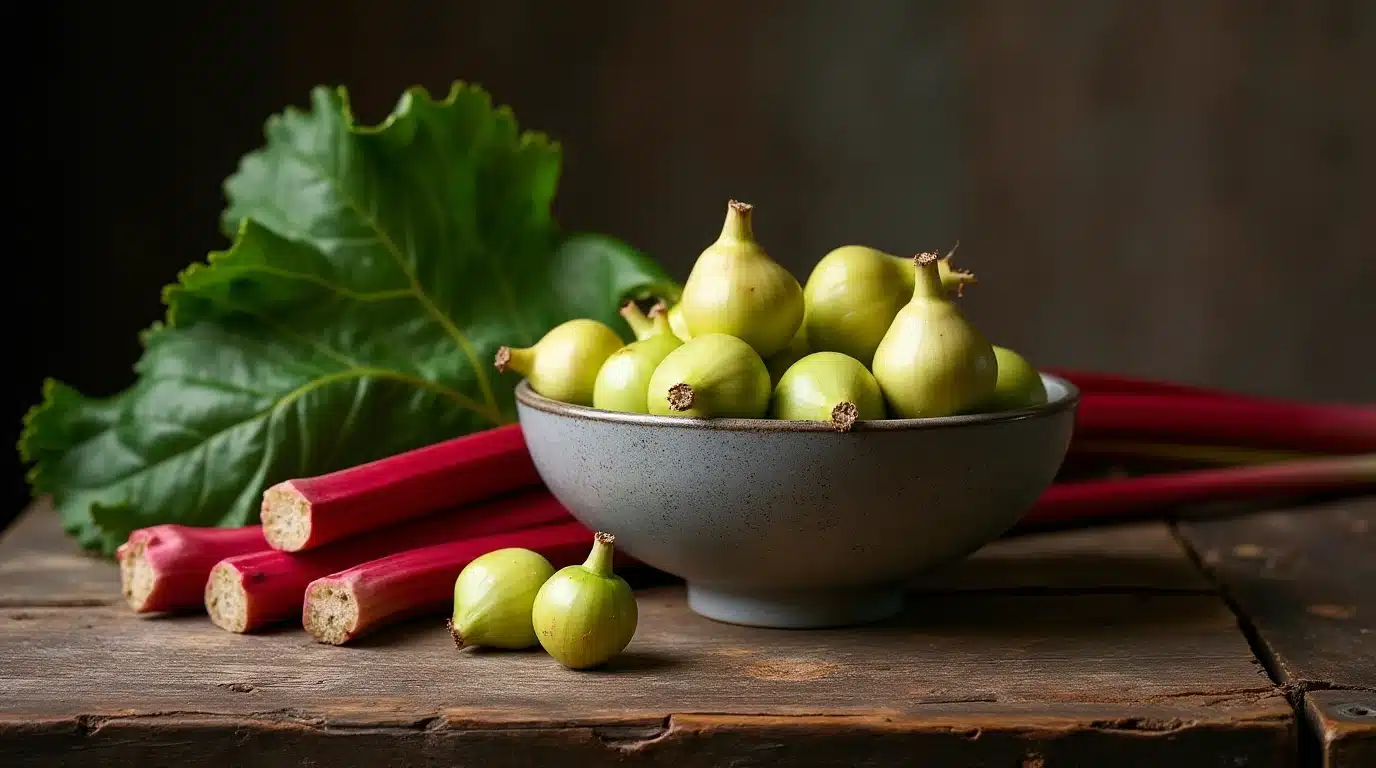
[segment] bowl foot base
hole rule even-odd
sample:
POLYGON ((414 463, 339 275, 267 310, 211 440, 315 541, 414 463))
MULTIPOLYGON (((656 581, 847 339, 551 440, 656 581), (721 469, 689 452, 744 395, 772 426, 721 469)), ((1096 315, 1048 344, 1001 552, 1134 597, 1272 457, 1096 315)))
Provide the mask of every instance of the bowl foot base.
POLYGON ((901 612, 903 605, 903 590, 897 587, 867 587, 839 590, 762 591, 727 591, 688 583, 687 587, 688 603, 693 611, 708 618, 727 623, 758 627, 804 629, 858 625, 887 619, 901 612))

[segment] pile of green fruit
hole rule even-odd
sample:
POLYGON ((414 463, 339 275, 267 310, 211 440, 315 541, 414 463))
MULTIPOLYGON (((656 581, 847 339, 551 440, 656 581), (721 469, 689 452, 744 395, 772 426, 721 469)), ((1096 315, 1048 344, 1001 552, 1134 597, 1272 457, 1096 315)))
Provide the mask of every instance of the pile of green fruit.
POLYGON ((638 337, 629 346, 608 326, 592 320, 573 320, 554 328, 531 348, 498 350, 497 368, 522 373, 536 392, 557 401, 615 411, 698 418, 766 418, 828 422, 845 432, 862 420, 933 417, 1027 407, 1046 402, 1047 395, 1037 371, 1013 350, 994 346, 959 312, 955 300, 975 276, 951 267, 951 254, 922 253, 910 260, 859 245, 834 249, 816 265, 804 288, 754 240, 751 205, 731 200, 720 237, 699 255, 676 306, 655 305, 647 316, 632 302, 620 310, 638 337))

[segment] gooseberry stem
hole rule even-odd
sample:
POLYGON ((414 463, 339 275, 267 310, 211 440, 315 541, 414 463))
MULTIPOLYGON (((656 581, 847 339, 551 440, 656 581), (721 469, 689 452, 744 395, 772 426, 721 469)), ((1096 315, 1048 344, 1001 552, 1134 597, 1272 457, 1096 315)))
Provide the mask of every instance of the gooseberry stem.
POLYGON ((941 278, 949 293, 953 287, 956 297, 962 297, 964 288, 968 284, 974 284, 978 282, 976 277, 971 271, 958 269, 952 265, 952 259, 961 242, 956 241, 948 253, 939 260, 939 266, 944 264, 947 272, 941 278))
POLYGON ((634 300, 628 300, 619 308, 619 313, 631 328, 636 338, 641 339, 646 338, 654 332, 653 326, 649 318, 640 309, 634 300))
POLYGON ((651 337, 673 333, 672 329, 668 316, 668 307, 661 301, 655 304, 650 310, 647 317, 647 321, 649 326, 649 331, 646 337, 651 337))
POLYGON ((533 348, 514 348, 503 346, 498 349, 493 363, 499 372, 514 371, 523 375, 528 375, 533 365, 535 357, 535 352, 533 348))
POLYGON ((593 546, 583 565, 585 569, 599 576, 610 577, 613 573, 612 565, 613 561, 615 536, 604 532, 597 532, 594 536, 593 546))
POLYGON ((728 204, 728 210, 719 239, 725 241, 754 241, 752 222, 752 216, 753 206, 747 203, 731 200, 728 204))
POLYGON ((934 252, 927 252, 916 255, 913 260, 916 272, 914 290, 914 299, 947 300, 947 294, 941 280, 938 263, 940 259, 939 255, 934 252))

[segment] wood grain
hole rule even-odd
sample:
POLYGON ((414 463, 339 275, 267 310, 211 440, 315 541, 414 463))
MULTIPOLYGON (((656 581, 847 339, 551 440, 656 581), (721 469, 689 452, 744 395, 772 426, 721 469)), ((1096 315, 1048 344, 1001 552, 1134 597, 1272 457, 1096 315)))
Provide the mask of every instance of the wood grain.
POLYGON ((105 605, 121 601, 118 573, 114 563, 84 554, 62 531, 55 512, 45 500, 36 503, 0 536, 0 609, 23 606, 58 606, 105 605))
POLYGON ((1211 592, 1215 589, 1207 577, 1186 557, 1181 545, 1164 522, 1148 522, 1087 529, 1069 530, 1011 537, 994 541, 970 557, 912 582, 914 589, 925 591, 969 590, 974 591, 1096 591, 1141 592, 1152 591, 1211 592))
POLYGON ((406 738, 433 728, 469 730, 541 729, 658 728, 631 741, 657 741, 662 729, 687 728, 670 741, 698 739, 691 722, 745 744, 771 741, 773 730, 844 745, 875 732, 905 744, 944 740, 951 755, 977 732, 1010 732, 1006 740, 982 740, 971 756, 1012 756, 1006 741, 1033 749, 1052 732, 1122 738, 1128 756, 1151 734, 1195 740, 1219 733, 1210 750, 1278 765, 1275 749, 1293 739, 1291 709, 1257 667, 1228 610, 1208 596, 932 596, 917 602, 903 619, 870 628, 813 632, 767 631, 717 624, 688 613, 678 587, 640 594, 641 628, 626 654, 605 672, 568 673, 542 654, 457 652, 436 620, 395 628, 356 648, 322 647, 297 630, 250 638, 217 631, 197 616, 143 621, 118 608, 36 608, 5 616, 0 649, 6 661, 0 684, 7 692, 0 713, 22 735, 25 723, 60 722, 68 735, 100 733, 95 725, 118 719, 121 728, 163 730, 167 713, 237 728, 248 722, 268 736, 286 726, 338 729, 393 729, 406 738))
POLYGON ((1222 520, 1181 522, 1180 531, 1256 631, 1279 681, 1296 688, 1357 688, 1376 692, 1376 496, 1292 510, 1283 510, 1222 520))
POLYGON ((1133 703, 1201 695, 1227 700, 1254 698, 1272 693, 1225 606, 1213 597, 935 595, 916 599, 903 619, 866 628, 801 632, 768 631, 713 623, 686 610, 681 588, 660 588, 639 594, 641 622, 635 641, 609 673, 585 676, 563 671, 542 653, 458 653, 437 618, 395 629, 356 647, 341 650, 316 644, 298 629, 244 639, 215 629, 199 616, 146 621, 115 607, 74 610, 34 608, 4 615, 5 698, 0 711, 42 715, 115 715, 135 701, 148 712, 176 709, 239 715, 276 710, 344 709, 372 712, 393 701, 405 718, 429 717, 445 707, 492 710, 499 719, 554 719, 601 714, 664 716, 676 711, 753 714, 913 714, 934 701, 1133 703), (84 670, 56 662, 86 658, 84 670), (60 649, 44 641, 61 638, 60 649))
MULTIPOLYGON (((1164 523, 1152 522, 1085 530, 1071 530, 1012 537, 990 543, 969 558, 914 581, 913 589, 921 591, 1122 591, 1145 590, 1210 592, 1213 585, 1189 560, 1181 546, 1164 523)), ((80 554, 74 543, 63 534, 49 505, 40 502, 0 540, 0 606, 49 605, 100 605, 119 601, 118 575, 113 563, 80 554)), ((636 583, 661 584, 673 579, 640 576, 636 583)))
POLYGON ((1376 765, 1376 496, 1221 520, 1180 522, 1179 532, 1235 604, 1273 678, 1279 682, 1308 720, 1307 754, 1327 767, 1376 765))
POLYGON ((1060 765, 1107 765, 1149 768, 1170 764, 1197 766, 1289 766, 1291 746, 1283 715, 1246 718, 1174 706, 1152 719, 1153 707, 1134 707, 1132 715, 1058 715, 1005 709, 992 712, 953 704, 946 714, 915 722, 886 718, 675 715, 657 723, 614 725, 553 724, 540 728, 475 728, 426 721, 407 728, 323 727, 310 723, 169 715, 150 718, 47 722, 8 727, 0 719, 0 756, 7 766, 60 766, 116 763, 175 767, 201 763, 263 766, 350 765, 366 759, 371 766, 604 766, 612 764, 695 768, 793 766, 804 768, 870 768, 908 764, 919 755, 924 766, 1003 765, 1026 768, 1060 765))
MULTIPOLYGON (((367 754, 381 764, 532 765, 561 758, 562 764, 725 765, 886 765, 919 753, 945 764, 1152 764, 1199 759, 1205 764, 1288 765, 1296 740, 1294 713, 1257 664, 1223 601, 1172 573, 1186 553, 1156 525, 1130 532, 1135 548, 1108 531, 1047 534, 996 543, 938 589, 914 594, 904 616, 872 627, 802 632, 755 629, 715 623, 689 612, 678 585, 640 591, 640 630, 625 654, 605 670, 585 674, 564 670, 542 653, 457 652, 437 618, 388 629, 352 648, 318 645, 297 628, 248 637, 221 632, 199 616, 140 618, 116 605, 69 607, 32 604, 0 611, 0 764, 71 765, 121 761, 160 766, 217 758, 254 765, 349 762, 367 754), (1125 547, 1123 561, 1156 563, 1133 578, 1113 580, 1109 566, 1075 567, 1076 555, 1095 548, 1125 547)), ((34 551, 15 549, 33 534, 0 543, 0 563, 34 551)), ((13 580, 49 578, 37 570, 10 574, 13 580)), ((51 537, 39 540, 68 552, 70 542, 51 537)))

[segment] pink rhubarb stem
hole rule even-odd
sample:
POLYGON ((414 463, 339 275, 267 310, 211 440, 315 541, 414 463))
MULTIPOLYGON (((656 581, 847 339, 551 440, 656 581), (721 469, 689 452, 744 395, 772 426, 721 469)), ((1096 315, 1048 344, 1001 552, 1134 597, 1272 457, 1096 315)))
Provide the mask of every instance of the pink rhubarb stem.
POLYGON ((593 533, 575 521, 528 528, 517 531, 415 549, 358 565, 313 581, 307 589, 302 610, 303 625, 319 642, 341 645, 371 630, 425 612, 441 612, 452 603, 454 584, 461 570, 477 557, 499 549, 517 547, 532 550, 546 557, 556 569, 583 561, 591 545, 593 533))
POLYGON ((232 632, 251 632, 266 625, 300 615, 304 592, 311 581, 365 562, 415 548, 512 531, 571 519, 568 512, 547 490, 538 489, 476 505, 442 512, 309 552, 292 553, 270 550, 228 558, 215 565, 203 589, 206 609, 215 625, 232 632))
POLYGON ((133 531, 126 542, 117 549, 116 556, 119 564, 123 595, 132 609, 137 613, 165 612, 199 608, 203 605, 203 592, 207 577, 216 563, 226 558, 269 549, 261 527, 217 528, 162 524, 133 531))
POLYGON ((1101 438, 1127 438, 1144 442, 1203 443, 1321 453, 1376 453, 1376 406, 1312 405, 1293 403, 1249 401, 1179 396, 1103 394, 1082 396, 1078 409, 1075 434, 1078 439, 1101 438))
POLYGON ((1077 456, 1165 459, 1203 464, 1228 465, 1241 465, 1266 463, 1315 457, 1309 453, 1260 449, 1231 446, 1146 442, 1140 441, 1084 438, 1074 437, 1068 453, 1077 456))
POLYGON ((1051 486, 1037 501, 1022 522, 1059 522, 1093 518, 1109 518, 1143 513, 1154 515, 1180 505, 1229 500, 1257 500, 1340 490, 1361 493, 1376 490, 1376 454, 1295 460, 1252 466, 1197 470, 1125 479, 1110 479, 1061 483, 1051 486))
POLYGON ((518 425, 509 424, 317 477, 287 480, 265 491, 260 514, 268 541, 275 548, 287 551, 304 551, 439 510, 476 502, 541 483, 518 425))
POLYGON ((1243 393, 1164 381, 1104 373, 1057 368, 1047 368, 1045 372, 1067 379, 1084 394, 1133 394, 1216 398, 1230 400, 1265 401, 1264 398, 1243 393))

